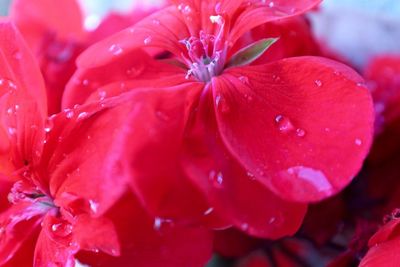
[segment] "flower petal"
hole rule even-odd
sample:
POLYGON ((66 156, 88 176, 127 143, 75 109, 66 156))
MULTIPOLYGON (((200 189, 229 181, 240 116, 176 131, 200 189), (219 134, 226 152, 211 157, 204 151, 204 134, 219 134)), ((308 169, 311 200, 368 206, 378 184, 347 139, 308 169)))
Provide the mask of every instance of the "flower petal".
POLYGON ((12 2, 10 10, 10 16, 23 34, 31 48, 35 51, 41 44, 43 36, 50 33, 56 33, 59 38, 64 40, 71 37, 76 38, 82 38, 85 34, 83 26, 83 16, 78 2, 74 0, 61 0, 56 2, 51 0, 38 0, 34 1, 24 0, 16 0, 12 2))
POLYGON ((95 251, 99 250, 109 254, 113 256, 119 256, 120 252, 120 246, 117 235, 116 230, 112 222, 108 219, 103 217, 97 218, 93 218, 85 213, 81 215, 77 216, 73 229, 74 241, 79 245, 80 249, 95 251))
POLYGON ((52 216, 47 215, 44 220, 42 226, 42 230, 39 235, 38 239, 36 243, 34 259, 34 266, 56 266, 75 267, 75 258, 74 256, 78 249, 76 246, 69 246, 69 243, 59 242, 58 243, 56 239, 52 238, 52 216))
POLYGON ((112 257, 105 254, 80 253, 77 258, 83 263, 92 266, 113 266, 120 267, 129 266, 133 263, 138 267, 147 267, 162 266, 169 267, 184 266, 203 267, 211 255, 212 239, 210 233, 204 229, 199 227, 191 228, 174 225, 174 222, 167 222, 163 223, 149 216, 141 206, 138 200, 131 193, 122 199, 116 206, 111 209, 107 216, 111 220, 115 223, 121 242, 121 257, 112 257))
POLYGON ((186 51, 185 46, 179 43, 179 40, 182 40, 190 36, 189 31, 177 7, 170 6, 155 13, 147 17, 133 26, 118 33, 102 41, 95 44, 86 50, 77 60, 77 64, 79 68, 88 68, 99 67, 140 47, 159 47, 171 52, 179 56, 186 51))
POLYGON ((253 0, 249 1, 244 1, 247 3, 243 8, 236 19, 236 21, 230 33, 230 41, 233 43, 245 33, 258 26, 265 23, 287 18, 299 15, 311 9, 320 3, 323 0, 275 0, 271 1, 259 0, 253 0))
POLYGON ((116 58, 108 65, 95 68, 79 68, 68 83, 63 96, 63 108, 71 108, 77 104, 83 104, 88 97, 93 93, 97 91, 98 95, 97 99, 111 96, 106 91, 98 89, 111 83, 119 82, 121 85, 121 91, 131 90, 135 87, 139 87, 164 86, 160 80, 166 76, 170 76, 177 73, 183 78, 173 77, 177 85, 179 80, 186 81, 184 78, 183 70, 172 65, 151 60, 149 56, 141 50, 137 49, 129 53, 127 53, 122 57, 116 58), (136 79, 147 80, 143 83, 133 87, 134 83, 127 82, 136 79))
POLYGON ((286 235, 292 235, 298 230, 306 211, 306 205, 284 201, 275 195, 262 184, 254 179, 254 175, 243 168, 230 154, 224 146, 218 133, 213 107, 211 91, 209 86, 207 95, 202 100, 197 111, 198 117, 193 122, 186 135, 187 139, 185 145, 183 164, 186 173, 208 197, 213 211, 220 214, 239 229, 251 235, 266 238, 279 238, 286 235), (260 203, 269 203, 264 205, 260 203))
POLYGON ((280 197, 288 200, 305 202, 316 201, 328 197, 337 192, 347 185, 359 170, 371 144, 373 125, 373 112, 370 94, 361 84, 362 80, 354 71, 344 65, 325 59, 313 57, 301 57, 282 60, 262 66, 229 69, 221 76, 213 80, 214 101, 218 125, 223 141, 230 152, 248 171, 254 174, 259 182, 263 183, 280 197), (347 156, 342 158, 344 152, 347 156))
POLYGON ((399 253, 400 239, 399 237, 376 245, 370 248, 368 252, 361 262, 359 266, 362 267, 373 267, 377 266, 394 267, 398 266, 400 259, 399 253))
POLYGON ((130 138, 126 146, 127 154, 125 155, 127 166, 131 171, 132 180, 131 185, 138 197, 149 212, 154 216, 179 219, 192 220, 202 219, 204 212, 209 208, 203 196, 198 190, 184 175, 179 165, 179 160, 185 125, 197 101, 203 85, 199 83, 187 83, 179 86, 157 89, 150 89, 142 93, 138 92, 135 96, 136 109, 126 120, 131 126, 131 131, 127 133, 130 138))
POLYGON ((0 214, 0 264, 2 265, 11 259, 18 250, 23 244, 34 232, 40 224, 43 212, 40 208, 35 208, 29 203, 25 203, 21 202, 13 205, 9 208, 0 214))
POLYGON ((30 51, 16 28, 12 23, 5 20, 0 20, 0 34, 2 37, 0 41, 0 96, 4 96, 0 104, 0 118, 2 122, 3 131, 5 130, 12 145, 12 157, 16 168, 20 168, 33 162, 37 161, 40 156, 43 144, 44 136, 43 124, 47 113, 47 108, 44 84, 40 71, 30 51))
POLYGON ((120 165, 120 160, 124 147, 125 137, 125 118, 132 108, 132 103, 117 102, 115 98, 108 101, 96 102, 89 105, 77 107, 60 113, 50 119, 52 128, 48 130, 48 136, 41 163, 38 169, 43 171, 39 175, 50 184, 50 194, 54 196, 56 205, 66 209, 70 202, 80 199, 86 200, 86 207, 90 208, 89 212, 99 216, 103 213, 118 200, 121 194, 125 191, 127 184, 127 179, 120 165))

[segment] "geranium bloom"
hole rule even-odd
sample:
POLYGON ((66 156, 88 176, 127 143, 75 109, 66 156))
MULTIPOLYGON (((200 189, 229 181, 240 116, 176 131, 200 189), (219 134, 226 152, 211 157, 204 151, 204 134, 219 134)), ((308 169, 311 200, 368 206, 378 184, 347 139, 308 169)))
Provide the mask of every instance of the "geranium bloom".
POLYGON ((141 126, 132 132, 130 145, 132 176, 132 186, 148 209, 157 214, 188 213, 202 212, 207 217, 215 213, 228 225, 233 225, 248 233, 262 237, 275 238, 294 233, 302 220, 308 203, 329 197, 347 185, 358 171, 371 143, 373 116, 371 97, 362 83, 363 79, 348 67, 323 58, 311 57, 290 58, 256 66, 246 66, 264 52, 272 40, 260 40, 234 54, 231 49, 244 33, 264 23, 301 14, 316 5, 319 1, 194 1, 181 1, 150 16, 133 26, 91 47, 79 57, 77 77, 98 85, 88 91, 70 84, 63 99, 64 107, 70 107, 77 103, 90 102, 102 95, 110 96, 145 86, 153 89, 153 96, 142 103, 134 123, 141 126), (137 48, 161 47, 176 56, 171 66, 158 60, 159 68, 153 68, 156 63, 151 63, 147 70, 133 78, 126 77, 133 71, 127 65, 137 62, 137 48), (199 206, 198 190, 206 197, 209 207, 199 206), (101 77, 95 73, 107 73, 101 77))
POLYGON ((191 229, 166 225, 150 216, 141 206, 134 195, 126 193, 127 176, 120 164, 120 160, 126 141, 125 116, 129 116, 134 107, 132 101, 112 100, 98 102, 68 110, 47 118, 46 93, 43 80, 36 62, 15 27, 10 22, 0 21, 0 120, 0 163, 0 262, 0 266, 31 266, 51 266, 75 266, 75 254, 81 251, 87 251, 80 256, 84 262, 90 262, 98 256, 105 266, 187 266, 188 262, 194 266, 202 266, 209 258, 211 246, 210 236, 201 228, 191 229), (8 188, 8 203, 6 203, 7 195, 3 193, 8 188), (197 251, 195 256, 187 251, 197 251))

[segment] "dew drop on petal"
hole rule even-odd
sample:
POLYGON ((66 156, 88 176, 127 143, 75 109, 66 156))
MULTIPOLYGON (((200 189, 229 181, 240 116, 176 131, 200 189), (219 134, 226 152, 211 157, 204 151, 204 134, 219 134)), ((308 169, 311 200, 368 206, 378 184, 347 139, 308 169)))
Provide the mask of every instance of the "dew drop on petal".
POLYGON ((213 170, 209 172, 209 178, 212 183, 214 187, 219 188, 221 188, 223 185, 224 180, 223 175, 221 172, 217 172, 213 170))
POLYGON ((88 79, 84 79, 82 82, 82 85, 87 86, 88 86, 90 82, 89 81, 88 79))
POLYGON ((243 223, 244 224, 241 224, 240 228, 242 229, 240 230, 247 231, 249 228, 249 224, 247 223, 243 223))
POLYGON ((249 78, 246 76, 240 76, 238 79, 244 84, 249 84, 249 78))
POLYGON ((355 143, 357 146, 361 146, 362 144, 362 140, 358 138, 356 140, 355 138, 355 143))
POLYGON ((48 133, 52 130, 54 126, 53 117, 51 117, 47 119, 45 123, 44 128, 45 132, 48 133))
POLYGON ((145 38, 143 42, 144 42, 145 45, 149 45, 152 41, 152 37, 150 36, 149 36, 145 38))
POLYGON ((317 170, 309 167, 301 166, 293 166, 295 167, 288 168, 285 172, 293 178, 302 180, 307 182, 308 183, 320 192, 331 192, 333 188, 330 182, 325 175, 321 170, 317 170))
POLYGON ((152 22, 154 25, 160 25, 160 21, 157 19, 153 19, 152 22))
POLYGON ((304 137, 306 133, 304 129, 299 128, 297 129, 296 130, 296 135, 299 137, 304 137))
POLYGON ((314 83, 319 87, 321 87, 323 84, 321 80, 315 80, 314 83))
POLYGON ((291 131, 295 128, 294 127, 292 123, 289 118, 286 117, 282 115, 278 115, 275 117, 275 121, 278 128, 280 132, 286 133, 291 131))
POLYGON ((217 95, 215 98, 215 102, 217 109, 223 113, 226 113, 230 111, 230 108, 228 104, 225 100, 221 95, 217 95))
POLYGON ((70 223, 66 222, 59 222, 61 223, 56 223, 51 226, 51 229, 54 234, 60 237, 65 237, 71 234, 72 233, 73 227, 70 223))
POLYGON ((157 216, 154 220, 153 228, 156 230, 160 230, 162 225, 162 219, 158 217, 157 216))
POLYGON ((110 46, 109 51, 110 52, 114 55, 117 56, 121 55, 123 53, 123 49, 117 44, 114 44, 110 46))
POLYGON ((82 112, 78 115, 77 120, 81 120, 85 119, 88 115, 88 113, 86 112, 82 112))
POLYGON ((211 207, 209 208, 204 212, 204 216, 206 216, 212 213, 214 209, 215 208, 211 207))
POLYGON ((74 111, 71 109, 64 109, 64 112, 66 116, 66 118, 71 119, 74 115, 74 111))
POLYGON ((9 127, 8 130, 9 135, 15 135, 17 131, 16 132, 16 128, 12 127, 9 127))
POLYGON ((272 8, 274 7, 274 2, 272 1, 270 1, 268 5, 271 9, 272 8))
POLYGON ((16 84, 12 81, 8 79, 4 79, 0 78, 0 91, 8 92, 12 92, 16 90, 17 88, 16 84))
POLYGON ((276 218, 275 217, 271 217, 268 222, 269 224, 273 224, 276 220, 276 218))
POLYGON ((98 212, 99 207, 99 203, 97 203, 97 202, 93 200, 89 200, 89 204, 91 212, 95 214, 98 212))
POLYGON ((100 100, 104 100, 106 98, 107 92, 102 90, 98 91, 99 98, 100 100))

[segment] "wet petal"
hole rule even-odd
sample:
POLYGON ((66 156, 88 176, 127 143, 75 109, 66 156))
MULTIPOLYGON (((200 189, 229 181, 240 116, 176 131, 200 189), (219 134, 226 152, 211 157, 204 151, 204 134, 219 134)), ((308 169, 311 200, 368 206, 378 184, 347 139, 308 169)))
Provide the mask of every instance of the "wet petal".
POLYGON ((218 133, 213 107, 211 92, 209 89, 207 96, 203 98, 197 112, 198 116, 194 120, 186 135, 184 157, 182 164, 187 174, 207 196, 214 213, 219 214, 229 222, 248 234, 265 238, 279 238, 283 236, 294 234, 299 228, 306 211, 306 205, 284 201, 273 193, 261 183, 255 180, 257 174, 246 170, 230 154, 223 144, 218 133), (260 203, 269 203, 264 206, 260 203))
POLYGON ((306 202, 319 200, 328 197, 337 192, 347 185, 359 170, 371 144, 373 117, 371 98, 366 88, 361 85, 362 80, 355 72, 341 64, 321 58, 303 57, 282 60, 262 66, 230 69, 221 76, 213 80, 214 100, 217 119, 220 133, 227 148, 241 164, 256 176, 258 181, 264 184, 279 196, 285 199, 306 202), (342 158, 344 152, 347 156, 342 158))
POLYGON ((121 257, 113 257, 100 253, 79 253, 78 258, 82 263, 97 266, 111 266, 122 267, 131 265, 133 263, 138 267, 144 267, 163 266, 167 267, 186 266, 194 266, 199 267, 204 266, 211 256, 212 239, 210 233, 205 229, 198 227, 193 228, 176 225, 172 222, 161 223, 160 228, 155 222, 155 218, 148 215, 137 200, 133 195, 127 195, 114 207, 108 213, 107 217, 114 222, 121 242, 121 257))

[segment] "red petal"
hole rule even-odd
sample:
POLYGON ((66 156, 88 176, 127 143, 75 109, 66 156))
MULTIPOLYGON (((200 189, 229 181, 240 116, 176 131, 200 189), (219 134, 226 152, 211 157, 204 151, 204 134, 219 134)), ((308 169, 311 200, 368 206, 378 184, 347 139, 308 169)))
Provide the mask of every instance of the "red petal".
POLYGON ((62 112, 50 119, 52 127, 49 132, 41 164, 37 167, 43 180, 49 181, 51 195, 54 196, 56 205, 66 208, 72 200, 83 199, 89 203, 92 212, 98 216, 105 212, 119 198, 121 193, 125 191, 127 182, 120 165, 120 160, 125 141, 125 118, 132 108, 132 103, 123 105, 112 100, 79 107, 62 112))
POLYGON ((302 57, 283 60, 256 67, 234 68, 228 70, 221 76, 213 80, 213 89, 216 114, 220 133, 227 148, 246 169, 255 175, 257 180, 263 183, 279 196, 285 199, 304 202, 315 201, 328 197, 337 192, 347 185, 359 170, 371 144, 373 117, 371 98, 365 87, 361 86, 361 78, 348 67, 326 59, 310 57, 302 57))
POLYGON ((38 208, 34 208, 30 203, 18 203, 13 205, 9 208, 0 214, 0 265, 1 265, 10 260, 27 239, 32 235, 35 230, 39 225, 42 217, 43 211, 38 208))
POLYGON ((182 144, 183 134, 186 122, 198 100, 199 94, 204 85, 197 83, 187 83, 179 86, 162 89, 151 89, 143 93, 139 92, 135 95, 134 101, 136 105, 135 112, 125 119, 132 126, 131 131, 127 133, 129 137, 129 141, 126 146, 129 150, 126 155, 128 167, 131 169, 132 187, 145 207, 155 216, 170 218, 201 219, 208 206, 200 192, 184 176, 179 165, 179 158, 182 144))
POLYGON ((0 94, 3 98, 0 104, 0 117, 2 121, 2 125, 6 131, 11 144, 14 163, 17 169, 39 159, 43 145, 44 135, 43 125, 47 110, 46 98, 43 80, 40 71, 31 53, 17 30, 12 23, 5 21, 0 21, 0 34, 2 37, 0 41, 0 94))
POLYGON ((38 0, 34 1, 26 0, 14 0, 11 6, 10 15, 27 40, 32 49, 36 50, 37 47, 40 46, 44 35, 50 33, 56 33, 59 38, 64 40, 71 37, 78 38, 83 37, 85 33, 83 27, 83 17, 78 2, 74 0, 60 0, 56 2, 51 0, 38 0))
POLYGON ((270 1, 252 0, 243 2, 247 3, 239 14, 233 27, 230 33, 230 39, 233 43, 245 33, 254 28, 262 24, 269 22, 287 18, 299 15, 311 9, 320 3, 322 0, 278 0, 270 1))
POLYGON ((52 227, 53 217, 48 215, 43 222, 43 228, 39 235, 36 245, 35 251, 34 262, 34 266, 50 266, 54 265, 56 266, 75 267, 75 260, 74 256, 79 247, 71 246, 68 243, 58 242, 52 237, 52 227))
POLYGON ((198 116, 187 134, 186 146, 183 164, 187 174, 208 197, 212 208, 219 213, 231 223, 251 235, 268 238, 276 238, 293 234, 298 230, 306 211, 306 205, 295 203, 286 202, 275 195, 262 184, 254 180, 254 175, 243 168, 230 154, 223 145, 218 133, 213 110, 211 92, 208 87, 208 94, 204 95, 197 111, 198 116), (257 205, 257 203, 268 203, 268 205, 257 205))
POLYGON ((392 240, 379 244, 370 248, 370 249, 359 265, 361 267, 375 267, 379 266, 392 267, 397 267, 400 261, 400 255, 399 251, 400 243, 400 237, 392 240))
POLYGON ((184 71, 177 67, 167 64, 151 60, 147 54, 140 50, 135 50, 129 53, 127 53, 122 57, 117 58, 108 65, 89 69, 81 68, 76 72, 67 85, 63 98, 63 108, 70 108, 77 104, 83 104, 91 94, 97 91, 98 94, 96 99, 112 96, 105 90, 100 88, 112 83, 119 83, 117 87, 121 87, 120 93, 135 88, 156 86, 157 87, 166 86, 162 79, 167 76, 167 79, 177 84, 180 82, 186 82, 184 71), (181 78, 177 77, 169 77, 178 73, 181 78), (137 79, 145 80, 140 83, 137 79))
POLYGON ((115 224, 121 241, 121 257, 113 257, 102 254, 81 253, 77 258, 82 262, 91 266, 110 266, 121 267, 130 266, 133 264, 137 267, 151 267, 158 266, 169 267, 184 266, 203 267, 211 255, 211 249, 212 241, 210 233, 199 227, 194 228, 190 228, 175 226, 173 222, 167 222, 159 224, 157 219, 155 220, 148 215, 133 196, 127 196, 111 210, 108 216, 115 224))
POLYGON ((180 12, 177 7, 171 6, 153 14, 131 27, 116 34, 100 42, 95 44, 85 51, 77 60, 78 67, 83 68, 91 68, 101 66, 138 48, 146 46, 159 47, 171 52, 178 56, 182 53, 186 53, 186 49, 184 45, 180 44, 179 41, 184 39, 190 35, 189 31, 184 20, 182 20, 180 12))
POLYGON ((120 252, 120 247, 116 230, 113 224, 109 219, 105 218, 93 218, 86 214, 82 214, 76 218, 76 222, 73 228, 74 241, 76 241, 80 248, 80 249, 94 251, 100 250, 113 256, 119 256, 120 252))

